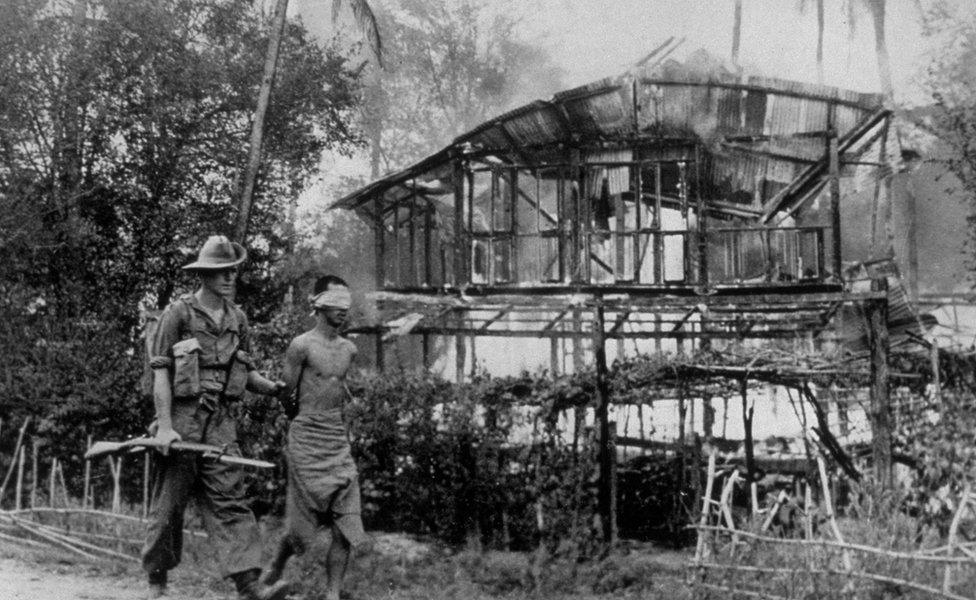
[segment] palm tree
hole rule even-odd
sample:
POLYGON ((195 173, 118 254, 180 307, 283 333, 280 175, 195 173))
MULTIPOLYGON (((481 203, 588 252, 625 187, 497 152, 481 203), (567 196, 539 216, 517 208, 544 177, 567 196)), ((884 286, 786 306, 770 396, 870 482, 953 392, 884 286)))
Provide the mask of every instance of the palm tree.
POLYGON ((817 71, 817 82, 822 85, 824 83, 823 60, 823 48, 825 24, 824 17, 824 0, 797 0, 797 9, 801 14, 805 14, 810 3, 815 4, 818 28, 817 33, 816 65, 817 71))
POLYGON ((733 39, 731 57, 732 62, 735 67, 739 67, 739 55, 741 36, 742 4, 742 0, 735 0, 734 5, 733 39))
MULTIPOLYGON (((264 120, 276 72, 281 38, 285 25, 288 0, 277 0, 273 19, 273 23, 257 105, 252 123, 249 157, 242 184, 237 217, 234 232, 234 239, 243 242, 246 236, 256 177, 260 165, 261 151, 264 129, 264 120)), ((344 5, 348 6, 358 26, 363 32, 370 48, 378 64, 382 65, 382 45, 376 18, 367 0, 332 0, 332 20, 336 23, 344 5)))

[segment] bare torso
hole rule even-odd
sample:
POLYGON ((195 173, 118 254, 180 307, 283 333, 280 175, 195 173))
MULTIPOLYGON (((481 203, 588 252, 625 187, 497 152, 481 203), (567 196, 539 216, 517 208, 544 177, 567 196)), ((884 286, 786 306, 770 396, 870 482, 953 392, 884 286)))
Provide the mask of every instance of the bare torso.
POLYGON ((298 399, 301 413, 308 413, 324 411, 342 407, 347 397, 344 379, 356 352, 356 346, 348 340, 339 336, 330 337, 323 334, 316 328, 300 336, 295 341, 301 344, 303 354, 302 370, 298 385, 298 399))

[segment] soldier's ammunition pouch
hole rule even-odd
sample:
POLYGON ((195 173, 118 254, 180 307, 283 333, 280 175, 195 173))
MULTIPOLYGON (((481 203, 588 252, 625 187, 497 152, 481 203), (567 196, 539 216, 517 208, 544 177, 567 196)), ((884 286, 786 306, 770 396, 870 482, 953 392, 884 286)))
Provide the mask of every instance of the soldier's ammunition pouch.
POLYGON ((228 399, 234 400, 243 398, 245 392, 249 367, 249 359, 244 352, 238 350, 234 355, 227 373, 227 378, 223 395, 228 399))
POLYGON ((173 397, 178 398, 190 398, 197 397, 201 392, 199 358, 202 348, 196 338, 191 338, 175 343, 172 348, 174 358, 173 369, 173 397))

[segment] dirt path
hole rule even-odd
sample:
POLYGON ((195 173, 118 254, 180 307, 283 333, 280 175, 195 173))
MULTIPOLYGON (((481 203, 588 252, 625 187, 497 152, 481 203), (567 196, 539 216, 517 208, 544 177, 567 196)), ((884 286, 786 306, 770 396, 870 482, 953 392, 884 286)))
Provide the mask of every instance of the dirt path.
MULTIPOLYGON (((4 600, 141 600, 146 597, 147 588, 144 580, 135 573, 120 569, 118 574, 111 573, 111 569, 96 567, 82 563, 62 564, 34 560, 26 553, 22 556, 7 556, 0 558, 0 597, 4 600)), ((228 594, 221 594, 208 590, 202 590, 177 579, 171 586, 169 597, 173 600, 192 598, 196 600, 222 600, 233 597, 228 589, 228 594)))
POLYGON ((129 576, 113 578, 101 574, 89 572, 84 567, 77 565, 44 565, 32 564, 21 559, 3 558, 0 562, 0 590, 3 590, 3 597, 12 600, 134 600, 144 598, 145 590, 129 576))

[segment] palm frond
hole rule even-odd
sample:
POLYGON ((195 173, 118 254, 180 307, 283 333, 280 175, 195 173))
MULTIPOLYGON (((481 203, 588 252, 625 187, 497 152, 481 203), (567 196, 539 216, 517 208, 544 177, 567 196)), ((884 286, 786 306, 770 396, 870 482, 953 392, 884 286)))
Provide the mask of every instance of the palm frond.
POLYGON ((332 19, 334 23, 338 21, 343 5, 348 5, 357 26, 362 32, 366 39, 370 49, 376 59, 377 63, 382 67, 382 42, 376 17, 367 0, 333 0, 332 7, 332 19))

